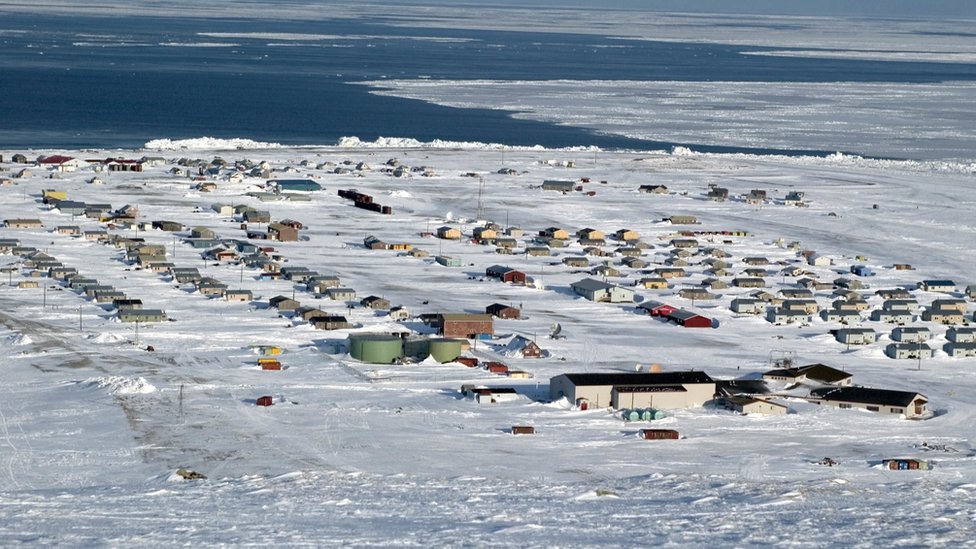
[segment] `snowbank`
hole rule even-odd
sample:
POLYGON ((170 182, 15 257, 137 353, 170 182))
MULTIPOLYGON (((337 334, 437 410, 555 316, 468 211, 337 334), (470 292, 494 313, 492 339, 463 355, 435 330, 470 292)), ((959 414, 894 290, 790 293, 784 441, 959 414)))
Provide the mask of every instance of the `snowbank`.
POLYGON ((128 378, 120 376, 110 376, 108 377, 101 377, 91 378, 79 383, 81 386, 100 389, 107 389, 110 394, 117 395, 140 394, 148 394, 156 391, 156 387, 142 377, 134 378, 128 378))

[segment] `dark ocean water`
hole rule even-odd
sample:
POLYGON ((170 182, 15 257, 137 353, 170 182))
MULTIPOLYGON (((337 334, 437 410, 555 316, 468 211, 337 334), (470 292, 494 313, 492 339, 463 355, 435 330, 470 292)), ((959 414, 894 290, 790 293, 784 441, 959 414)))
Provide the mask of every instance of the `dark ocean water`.
MULTIPOLYGON (((0 147, 137 147, 154 138, 239 137, 290 144, 331 144, 344 135, 369 140, 382 136, 549 146, 595 145, 608 148, 665 148, 675 145, 596 134, 584 129, 514 119, 500 111, 446 108, 423 102, 371 95, 368 88, 351 82, 388 78, 549 80, 553 79, 616 80, 856 82, 928 82, 976 80, 976 65, 789 58, 740 54, 761 49, 718 45, 633 41, 569 34, 397 28, 370 21, 270 22, 123 17, 107 18, 4 15, 0 21, 0 147), (200 33, 252 33, 336 35, 328 39, 285 40, 272 37, 213 37, 200 33), (187 47, 170 44, 229 43, 232 47, 187 47)), ((753 151, 696 143, 679 143, 705 151, 753 151)))

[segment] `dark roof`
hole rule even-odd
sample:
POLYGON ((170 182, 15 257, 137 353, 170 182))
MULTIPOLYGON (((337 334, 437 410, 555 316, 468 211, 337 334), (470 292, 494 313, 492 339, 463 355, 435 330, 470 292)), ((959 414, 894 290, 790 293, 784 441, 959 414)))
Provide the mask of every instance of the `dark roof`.
POLYGON ((927 401, 925 397, 919 393, 860 387, 826 387, 812 390, 809 395, 828 401, 834 401, 858 403, 874 405, 884 405, 906 407, 910 405, 917 397, 927 401))
POLYGON ((817 363, 800 367, 798 373, 806 375, 807 379, 832 383, 852 377, 853 375, 826 365, 817 363))
POLYGON ((638 385, 636 386, 615 386, 613 389, 619 393, 637 393, 660 392, 688 392, 682 385, 655 385, 651 386, 645 385, 638 385))
POLYGON ((682 372, 642 373, 571 373, 564 374, 575 386, 595 386, 610 385, 614 386, 665 385, 673 385, 703 383, 715 383, 704 371, 684 371, 682 372))
POLYGON ((723 395, 754 394, 765 394, 770 392, 767 383, 761 380, 739 379, 737 380, 716 380, 716 393, 723 395))

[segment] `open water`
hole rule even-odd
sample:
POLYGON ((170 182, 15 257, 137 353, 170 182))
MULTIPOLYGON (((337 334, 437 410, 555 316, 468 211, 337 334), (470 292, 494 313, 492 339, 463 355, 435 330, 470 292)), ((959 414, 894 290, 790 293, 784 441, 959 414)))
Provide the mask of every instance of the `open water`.
POLYGON ((659 143, 598 134, 585 129, 514 119, 501 111, 447 108, 418 101, 373 95, 357 81, 392 78, 548 80, 552 79, 615 80, 858 82, 930 82, 976 80, 976 65, 771 57, 741 54, 762 48, 702 44, 634 41, 573 34, 401 28, 368 21, 282 22, 172 18, 27 16, 4 14, 0 26, 0 146, 44 148, 137 147, 154 138, 239 137, 290 144, 333 144, 344 135, 369 140, 382 136, 548 146, 596 145, 607 148, 665 148, 678 144, 704 151, 786 152, 709 146, 701 143, 659 143), (230 33, 236 36, 214 36, 210 33, 230 33))

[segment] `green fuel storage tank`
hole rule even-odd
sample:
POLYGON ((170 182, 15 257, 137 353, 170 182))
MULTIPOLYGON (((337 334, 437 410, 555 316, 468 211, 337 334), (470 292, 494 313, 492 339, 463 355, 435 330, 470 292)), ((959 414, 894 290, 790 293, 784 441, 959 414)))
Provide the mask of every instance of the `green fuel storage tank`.
POLYGON ((399 336, 387 335, 363 334, 365 335, 349 335, 350 356, 365 363, 380 364, 390 364, 403 357, 403 341, 399 336))
POLYGON ((431 339, 429 342, 429 353, 437 362, 442 363, 451 362, 458 358, 461 354, 462 348, 462 340, 456 339, 431 339))

